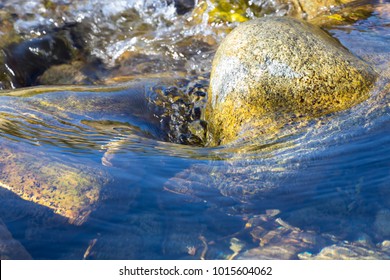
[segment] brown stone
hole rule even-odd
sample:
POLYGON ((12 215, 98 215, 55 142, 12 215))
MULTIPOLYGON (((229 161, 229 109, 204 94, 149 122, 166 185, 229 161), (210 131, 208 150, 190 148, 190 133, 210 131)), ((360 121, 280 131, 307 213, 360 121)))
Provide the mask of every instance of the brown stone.
POLYGON ((206 118, 209 123, 209 145, 226 144, 239 138, 276 132, 292 119, 304 120, 347 109, 366 99, 369 91, 377 76, 376 72, 366 63, 353 55, 335 39, 318 27, 296 19, 285 17, 268 17, 243 23, 228 35, 217 50, 213 63, 206 113, 206 118))

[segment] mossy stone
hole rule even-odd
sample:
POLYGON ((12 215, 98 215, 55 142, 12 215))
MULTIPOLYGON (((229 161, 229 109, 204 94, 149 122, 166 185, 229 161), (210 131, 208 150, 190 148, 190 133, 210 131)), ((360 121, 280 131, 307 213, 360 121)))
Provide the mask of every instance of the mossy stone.
POLYGON ((350 108, 369 97, 369 90, 376 79, 377 74, 367 63, 356 57, 327 33, 319 28, 306 22, 287 17, 269 17, 250 21, 242 24, 231 32, 222 42, 215 55, 212 68, 206 113, 206 118, 209 123, 209 145, 224 144, 246 136, 247 132, 267 133, 274 132, 292 119, 308 119, 350 108))
POLYGON ((109 182, 109 175, 102 168, 96 167, 91 167, 81 164, 73 164, 55 157, 51 157, 47 154, 30 150, 23 151, 5 144, 0 144, 0 187, 11 191, 19 196, 23 199, 29 201, 45 206, 51 209, 56 213, 68 219, 71 224, 82 224, 88 217, 91 212, 95 208, 100 197, 100 192, 105 185, 109 182))

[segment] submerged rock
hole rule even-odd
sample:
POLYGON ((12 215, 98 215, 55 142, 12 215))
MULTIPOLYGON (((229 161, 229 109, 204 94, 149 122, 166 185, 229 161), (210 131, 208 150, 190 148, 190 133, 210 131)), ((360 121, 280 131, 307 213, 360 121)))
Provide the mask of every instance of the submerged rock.
MULTIPOLYGON (((116 86, 99 88, 81 87, 76 91, 73 87, 48 88, 13 91, 0 97, 0 108, 4 112, 0 117, 0 132, 6 136, 0 139, 0 187, 11 191, 26 200, 48 207, 58 214, 69 219, 71 223, 80 224, 96 209, 98 202, 102 200, 101 191, 110 181, 111 177, 106 168, 92 160, 84 159, 80 163, 78 158, 68 154, 68 147, 77 150, 99 152, 103 149, 107 150, 102 159, 103 165, 110 166, 115 153, 121 153, 119 148, 128 145, 133 141, 132 137, 139 137, 183 142, 200 141, 191 136, 186 129, 187 123, 200 118, 195 102, 201 107, 205 93, 201 84, 188 85, 189 94, 185 94, 177 87, 186 82, 181 79, 144 79, 116 86), (62 155, 62 150, 52 152, 47 150, 50 145, 57 147, 64 147, 66 152, 62 155), (24 140, 17 144, 12 143, 7 137, 24 140), (80 127, 85 131, 92 132, 100 137, 90 137, 89 133, 80 132, 80 127), (101 137, 107 140, 107 145, 102 146, 103 141, 101 137), (184 106, 189 103, 193 104, 192 108, 184 106), (56 121, 67 119, 60 124, 56 121), (162 85, 173 85, 169 88, 162 85)), ((131 167, 137 179, 142 176, 138 163, 136 168, 131 167)), ((118 161, 122 160, 121 167, 129 168, 124 155, 118 161)))
POLYGON ((382 260, 389 259, 389 255, 385 252, 380 251, 376 248, 369 248, 356 244, 339 243, 341 244, 336 244, 323 248, 318 254, 312 255, 314 254, 305 253, 299 254, 299 258, 306 260, 312 259, 317 260, 377 260, 381 259, 382 260))
POLYGON ((2 144, 0 151, 0 187, 7 189, 15 193, 25 200, 34 202, 52 209, 56 213, 69 219, 71 223, 79 224, 83 223, 95 206, 99 199, 99 195, 102 188, 108 181, 108 175, 102 169, 91 167, 81 164, 74 164, 47 155, 41 152, 34 152, 30 150, 25 151, 2 144))
POLYGON ((308 21, 313 24, 318 26, 325 27, 325 28, 334 26, 347 25, 358 21, 370 17, 375 10, 375 6, 373 4, 365 3, 368 5, 357 6, 352 3, 348 5, 345 5, 341 8, 335 9, 330 12, 328 9, 324 12, 320 13, 316 13, 316 17, 308 17, 308 21))
POLYGON ((206 114, 209 123, 210 145, 225 144, 239 138, 246 137, 250 133, 260 134, 274 132, 292 119, 308 119, 347 109, 368 98, 368 92, 375 80, 377 75, 369 65, 353 55, 336 40, 319 28, 304 22, 290 18, 278 18, 274 17, 254 20, 240 25, 227 36, 218 49, 213 62, 206 114))
POLYGON ((280 218, 278 210, 267 210, 266 214, 256 215, 249 219, 245 227, 249 231, 252 238, 255 243, 258 243, 258 246, 245 251, 239 255, 238 259, 297 259, 300 252, 310 250, 325 243, 325 239, 314 232, 310 231, 305 231, 289 224, 280 218))
POLYGON ((238 259, 302 259, 307 260, 311 259, 348 260, 370 259, 374 260, 379 259, 389 259, 388 252, 389 242, 385 240, 380 244, 376 245, 372 243, 369 236, 364 234, 357 240, 352 242, 341 239, 331 234, 321 233, 316 231, 306 230, 293 226, 289 224, 280 218, 275 218, 268 215, 257 215, 250 219, 245 228, 249 230, 254 242, 260 241, 259 246, 248 250, 239 255, 238 259))

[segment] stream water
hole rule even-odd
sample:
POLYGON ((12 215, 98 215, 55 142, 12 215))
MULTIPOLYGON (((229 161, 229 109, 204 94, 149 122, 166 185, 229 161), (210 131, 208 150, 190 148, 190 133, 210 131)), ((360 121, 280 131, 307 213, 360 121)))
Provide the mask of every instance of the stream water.
MULTIPOLYGON (((372 63, 380 76, 368 100, 350 109, 289 129, 281 138, 260 137, 232 145, 205 148, 198 142, 194 145, 182 145, 188 140, 168 134, 175 120, 170 116, 156 120, 154 107, 136 96, 153 96, 156 92, 176 88, 185 95, 198 83, 206 90, 212 58, 218 44, 232 26, 209 25, 204 18, 196 23, 190 23, 189 14, 177 15, 175 6, 164 1, 80 1, 74 4, 69 1, 48 1, 56 4, 53 13, 39 1, 2 1, 1 10, 15 13, 14 28, 27 39, 37 37, 46 27, 87 20, 93 23, 86 48, 105 65, 107 78, 129 76, 133 81, 112 85, 32 87, 25 89, 11 89, 0 92, 0 145, 4 154, 25 154, 25 165, 32 165, 32 161, 52 162, 102 170, 108 178, 91 213, 79 224, 71 224, 48 208, 1 192, 0 216, 12 234, 35 259, 181 259, 272 258, 309 258, 316 255, 325 247, 335 245, 346 248, 358 257, 390 258, 390 250, 383 245, 390 239, 390 110, 389 104, 390 4, 372 1, 370 16, 352 23, 331 27, 327 30, 355 54, 372 63), (257 188, 262 190, 254 196, 249 193, 257 188), (133 57, 136 63, 123 63, 133 57)), ((167 114, 181 113, 176 103, 171 101, 167 114)), ((282 12, 269 4, 269 14, 282 12)), ((341 257, 335 248, 333 257, 341 257)))

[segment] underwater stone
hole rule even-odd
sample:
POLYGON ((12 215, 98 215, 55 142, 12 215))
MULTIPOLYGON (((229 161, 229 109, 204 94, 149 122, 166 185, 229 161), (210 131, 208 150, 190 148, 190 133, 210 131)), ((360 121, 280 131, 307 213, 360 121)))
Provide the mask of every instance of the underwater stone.
POLYGON ((299 259, 310 260, 369 260, 384 260, 389 259, 389 255, 386 252, 380 251, 375 248, 367 248, 364 246, 349 244, 341 243, 339 244, 334 244, 323 248, 319 253, 315 255, 303 254, 299 254, 299 259))
POLYGON ((96 166, 90 166, 73 163, 53 157, 48 156, 47 154, 30 150, 23 151, 7 145, 3 144, 0 147, 0 187, 11 191, 24 200, 48 207, 58 214, 68 219, 70 223, 78 225, 82 224, 88 217, 90 213, 94 210, 100 198, 100 191, 109 181, 109 175, 102 169, 96 166))
POLYGON ((309 119, 349 108, 366 99, 370 88, 378 75, 369 65, 352 54, 336 40, 323 30, 306 22, 286 17, 269 17, 254 20, 242 24, 231 32, 221 44, 215 55, 212 68, 206 114, 206 118, 209 123, 209 145, 224 144, 246 136, 250 133, 268 133, 276 130, 292 119, 309 119))

